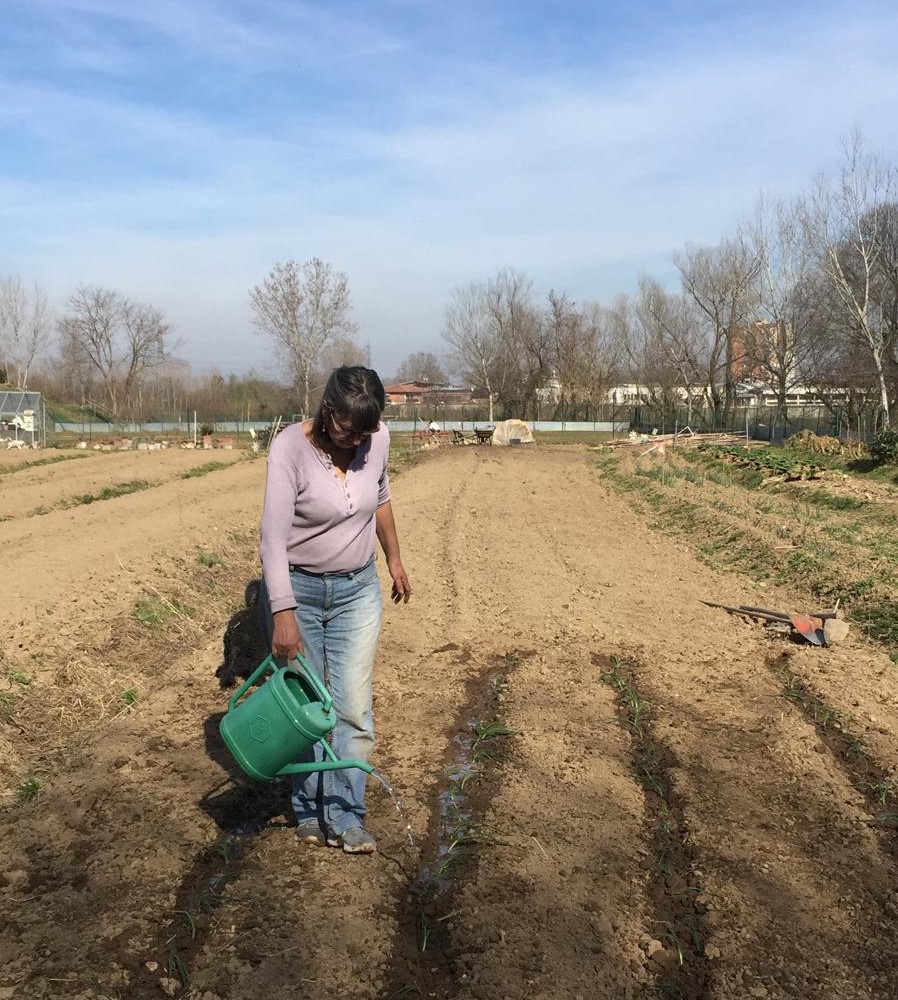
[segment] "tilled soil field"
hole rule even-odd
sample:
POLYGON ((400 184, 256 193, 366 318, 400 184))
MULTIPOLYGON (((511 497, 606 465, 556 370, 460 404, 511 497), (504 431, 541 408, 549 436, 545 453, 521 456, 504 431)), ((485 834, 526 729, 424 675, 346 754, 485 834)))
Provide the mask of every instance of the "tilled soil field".
POLYGON ((369 782, 370 825, 382 848, 373 858, 300 846, 292 833, 286 787, 241 779, 216 732, 231 690, 221 688, 263 657, 243 590, 257 577, 256 532, 265 466, 235 452, 225 467, 183 478, 209 458, 198 453, 106 454, 37 467, 0 459, 2 569, 0 582, 0 998, 83 1000, 176 996, 207 1000, 427 997, 467 998, 894 998, 898 993, 898 848, 888 810, 898 777, 898 708, 894 663, 856 634, 837 648, 797 645, 700 602, 796 607, 814 602, 743 575, 717 573, 696 559, 691 543, 657 533, 605 480, 594 455, 582 447, 441 448, 393 478, 394 508, 414 597, 406 607, 387 606, 375 684, 376 763, 401 799, 413 836, 381 785, 369 782), (143 483, 128 495, 102 494, 103 484, 143 483))

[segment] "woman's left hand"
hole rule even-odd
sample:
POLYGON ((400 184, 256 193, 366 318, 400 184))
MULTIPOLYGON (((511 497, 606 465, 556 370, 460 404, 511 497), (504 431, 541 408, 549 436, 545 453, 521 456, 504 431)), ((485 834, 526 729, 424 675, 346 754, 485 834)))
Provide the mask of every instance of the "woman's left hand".
POLYGON ((395 603, 407 603, 412 593, 409 581, 400 558, 396 558, 388 561, 388 567, 393 583, 391 591, 391 600, 395 603))

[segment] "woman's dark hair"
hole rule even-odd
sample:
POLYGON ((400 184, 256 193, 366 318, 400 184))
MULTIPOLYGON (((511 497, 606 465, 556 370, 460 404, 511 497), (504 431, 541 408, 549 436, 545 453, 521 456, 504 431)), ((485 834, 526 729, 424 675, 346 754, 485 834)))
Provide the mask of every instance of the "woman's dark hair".
POLYGON ((377 430, 386 401, 385 392, 381 379, 374 370, 361 366, 342 366, 335 369, 329 377, 323 393, 320 407, 314 419, 313 432, 319 442, 327 437, 325 417, 328 412, 347 422, 354 432, 361 434, 370 434, 377 430))

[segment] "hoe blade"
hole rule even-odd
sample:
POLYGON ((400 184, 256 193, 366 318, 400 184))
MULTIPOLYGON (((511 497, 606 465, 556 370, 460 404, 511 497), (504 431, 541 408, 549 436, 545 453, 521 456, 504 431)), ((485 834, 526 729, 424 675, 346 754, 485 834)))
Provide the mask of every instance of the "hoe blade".
POLYGON ((823 625, 822 619, 803 614, 791 616, 791 622, 793 629, 801 635, 806 641, 819 646, 824 644, 823 625))

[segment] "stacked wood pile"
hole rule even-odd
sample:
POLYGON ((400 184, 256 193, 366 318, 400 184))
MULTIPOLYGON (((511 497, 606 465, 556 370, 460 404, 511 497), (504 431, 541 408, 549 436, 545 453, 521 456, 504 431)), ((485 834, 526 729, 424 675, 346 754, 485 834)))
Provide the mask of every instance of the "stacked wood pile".
POLYGON ((663 451, 666 446, 677 447, 685 446, 694 447, 703 444, 744 444, 746 440, 745 436, 721 431, 703 432, 697 433, 687 427, 674 433, 666 434, 641 434, 631 431, 627 438, 618 439, 606 442, 605 447, 629 447, 633 446, 663 451))

